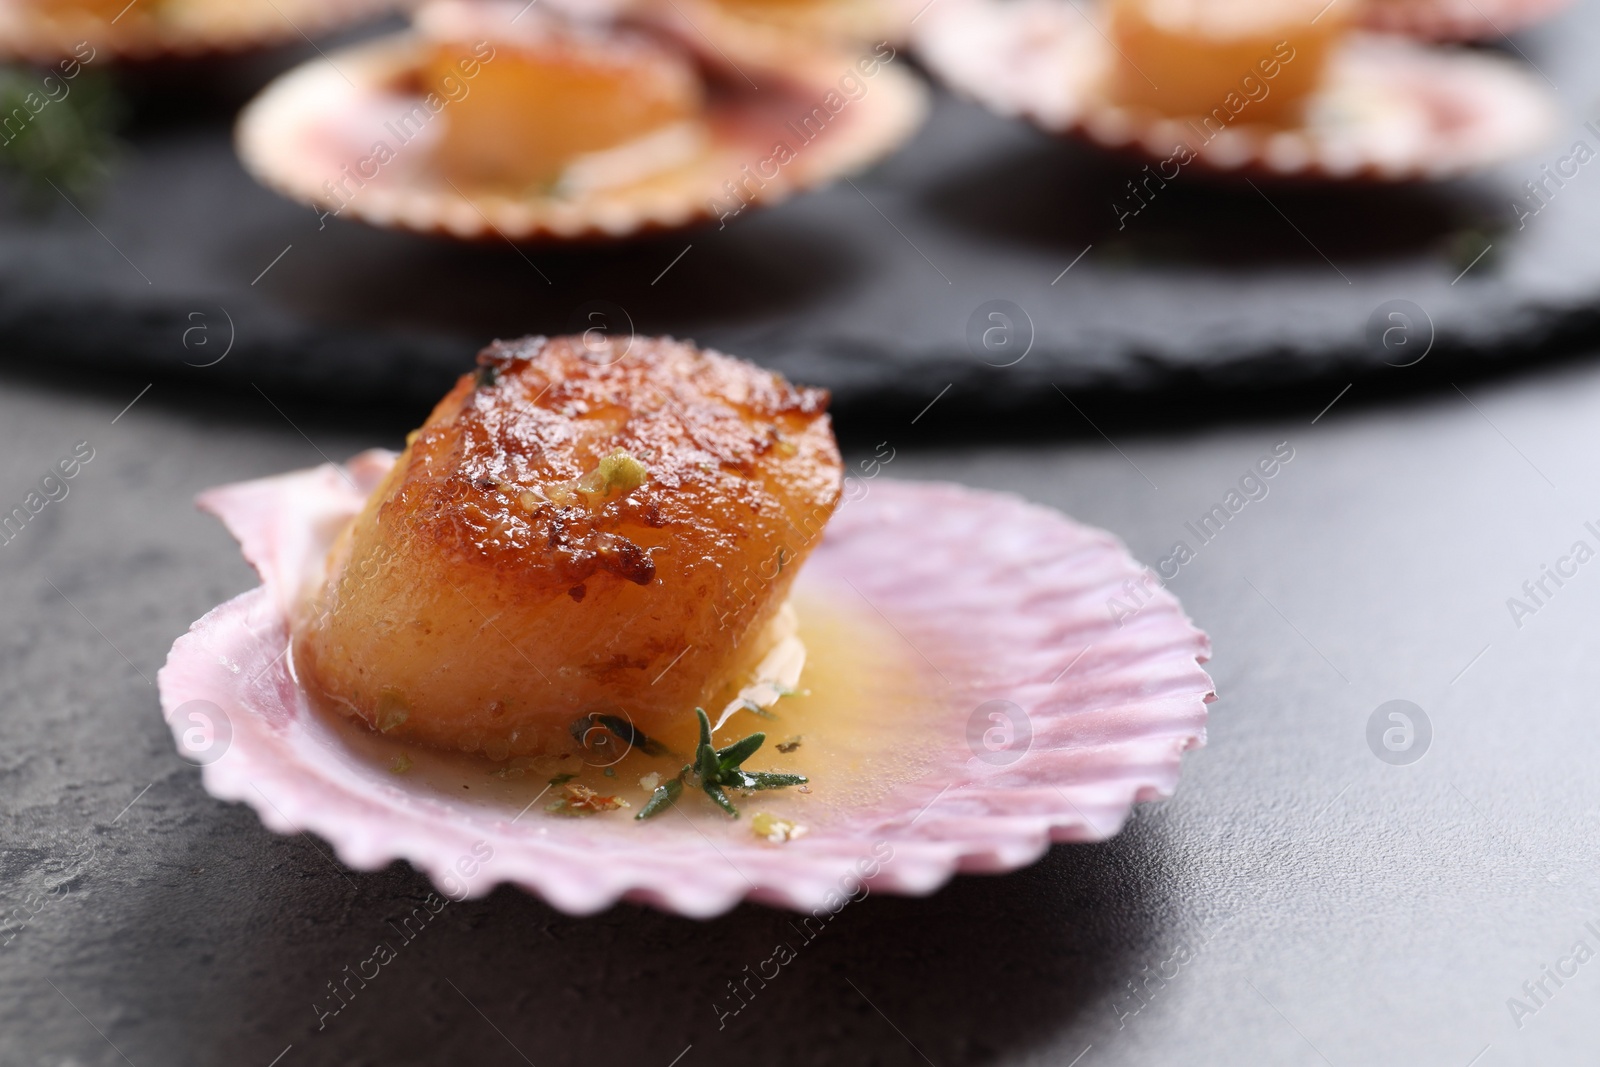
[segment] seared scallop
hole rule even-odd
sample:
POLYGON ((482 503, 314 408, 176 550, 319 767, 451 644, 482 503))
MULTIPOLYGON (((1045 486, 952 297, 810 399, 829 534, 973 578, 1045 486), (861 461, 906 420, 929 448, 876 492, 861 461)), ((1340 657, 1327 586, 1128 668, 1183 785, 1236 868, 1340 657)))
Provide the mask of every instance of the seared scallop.
POLYGON ((591 712, 624 715, 645 733, 693 718, 695 709, 737 690, 780 631, 773 623, 797 570, 817 541, 841 493, 841 465, 822 391, 797 387, 772 372, 673 340, 571 338, 497 341, 434 410, 329 555, 327 578, 297 625, 296 664, 312 692, 385 733, 495 757, 550 752, 570 743, 569 726, 591 712))

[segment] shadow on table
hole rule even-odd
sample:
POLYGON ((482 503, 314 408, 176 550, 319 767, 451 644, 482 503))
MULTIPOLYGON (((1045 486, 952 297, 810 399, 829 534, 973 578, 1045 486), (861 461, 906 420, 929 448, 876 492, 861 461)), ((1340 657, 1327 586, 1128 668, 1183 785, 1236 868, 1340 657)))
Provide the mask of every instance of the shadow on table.
MULTIPOLYGON (((292 1042, 295 1064, 442 1062, 437 1054, 489 1064, 639 1064, 666 1067, 691 1044, 689 1063, 828 1064, 842 1063, 983 1064, 1056 1042, 1077 1022, 1090 1036, 1113 1024, 1113 995, 1171 946, 1174 901, 1160 874, 1165 867, 1159 820, 1142 820, 1105 845, 1056 847, 1034 867, 1002 877, 962 877, 927 899, 874 895, 849 904, 807 941, 796 914, 749 905, 705 923, 625 905, 588 918, 569 918, 518 891, 502 887, 486 899, 447 905, 407 942, 395 928, 432 888, 403 864, 347 881, 311 849, 322 842, 272 837, 239 808, 220 814, 241 864, 197 900, 148 899, 145 938, 165 947, 121 962, 132 1013, 171 1014, 194 1063, 274 1054, 292 1042), (729 984, 759 970, 781 940, 796 953, 738 1012, 729 984), (358 970, 375 975, 340 1007, 330 988, 358 970), (381 967, 366 964, 379 940, 394 946, 395 958, 381 967), (198 955, 216 958, 202 983, 187 978, 198 955)), ((214 869, 219 857, 195 835, 190 863, 214 869)))
MULTIPOLYGON (((820 305, 858 280, 862 266, 850 250, 786 218, 769 215, 722 231, 713 223, 677 233, 623 243, 581 245, 570 248, 514 248, 497 238, 476 245, 377 230, 335 219, 317 237, 316 254, 297 262, 297 270, 271 274, 260 283, 273 302, 314 321, 370 328, 370 324, 477 338, 580 332, 595 325, 610 332, 686 335, 698 324, 761 323, 820 305), (592 321, 585 313, 596 301, 608 304, 603 321, 592 321)), ((282 247, 274 230, 250 246, 219 249, 219 269, 237 269, 239 263, 267 262, 282 247)))
POLYGON ((1241 181, 1169 166, 1170 182, 1145 160, 1108 154, 1088 146, 1039 138, 979 159, 925 187, 924 206, 956 227, 1019 244, 1073 251, 1093 243, 1100 264, 1112 260, 1140 266, 1266 268, 1303 263, 1371 263, 1439 253, 1470 258, 1507 218, 1502 199, 1464 182, 1437 186, 1356 184, 1344 187, 1258 181, 1256 189, 1241 181))

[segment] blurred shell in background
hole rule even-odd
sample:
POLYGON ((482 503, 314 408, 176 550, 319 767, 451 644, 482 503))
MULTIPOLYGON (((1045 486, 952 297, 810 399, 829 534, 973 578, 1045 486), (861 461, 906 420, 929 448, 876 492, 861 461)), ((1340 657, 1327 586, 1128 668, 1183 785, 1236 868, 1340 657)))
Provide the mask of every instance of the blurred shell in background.
POLYGON ((47 63, 70 56, 142 61, 243 52, 306 41, 398 8, 397 0, 0 0, 0 57, 47 63))
POLYGON ((1023 116, 1049 132, 1076 135, 1153 161, 1165 181, 1192 163, 1213 172, 1276 178, 1393 181, 1436 180, 1460 176, 1521 155, 1542 144, 1554 127, 1554 99, 1524 67, 1498 56, 1423 45, 1403 38, 1352 31, 1331 9, 1317 15, 1315 5, 1197 4, 1190 0, 1113 0, 1093 16, 1062 0, 941 0, 918 22, 913 43, 929 68, 952 87, 1002 114, 1023 116))
POLYGON ((530 242, 616 238, 727 219, 862 168, 894 150, 918 128, 926 113, 926 91, 889 44, 868 52, 831 43, 799 42, 785 51, 741 51, 649 20, 576 18, 517 2, 469 3, 445 0, 421 9, 413 32, 385 37, 304 65, 270 85, 240 116, 236 144, 247 169, 264 184, 335 217, 353 217, 373 225, 475 240, 530 242))

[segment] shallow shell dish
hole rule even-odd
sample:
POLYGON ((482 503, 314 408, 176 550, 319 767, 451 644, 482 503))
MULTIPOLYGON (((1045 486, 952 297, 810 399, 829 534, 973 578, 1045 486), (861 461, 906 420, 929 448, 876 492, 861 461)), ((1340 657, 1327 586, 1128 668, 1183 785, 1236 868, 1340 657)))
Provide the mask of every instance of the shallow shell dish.
POLYGON ((1110 63, 1110 44, 1088 17, 1061 0, 943 0, 920 21, 914 43, 929 68, 952 87, 1001 114, 1024 117, 1048 132, 1079 135, 1105 148, 1128 151, 1173 169, 1195 164, 1213 172, 1315 180, 1436 181, 1464 175, 1523 154, 1541 144, 1554 128, 1554 107, 1544 87, 1509 60, 1485 54, 1429 47, 1399 38, 1350 33, 1331 55, 1323 86, 1307 102, 1307 119, 1287 129, 1249 122, 1247 104, 1229 124, 1166 116, 1147 109, 1122 106, 1107 98, 1103 86, 1110 63))
MULTIPOLYGON (((660 39, 690 53, 706 86, 703 113, 657 137, 581 157, 553 184, 515 188, 453 180, 440 165, 437 149, 451 114, 449 101, 436 96, 433 104, 412 87, 429 51, 423 35, 413 32, 376 40, 304 65, 271 84, 240 116, 235 141, 245 167, 263 184, 334 217, 461 239, 536 243, 620 238, 728 219, 863 168, 893 150, 919 127, 927 109, 926 90, 902 61, 836 48, 791 49, 780 60, 711 46, 693 32, 676 39, 659 25, 586 23, 584 33, 660 39), (840 85, 868 87, 854 97, 840 85)), ((518 17, 516 3, 481 7, 478 17, 518 17)), ((473 89, 470 77, 461 79, 464 95, 473 89)))
POLYGON ((158 680, 162 708, 181 752, 203 765, 204 786, 217 798, 247 803, 277 833, 318 833, 352 867, 370 870, 404 858, 453 898, 481 895, 502 882, 523 887, 568 912, 587 914, 626 898, 694 917, 715 915, 746 899, 805 910, 822 907, 865 880, 876 890, 929 893, 958 871, 1001 872, 1031 863, 1054 841, 1100 841, 1120 831, 1134 804, 1171 795, 1183 752, 1202 743, 1213 683, 1201 667, 1210 647, 1176 602, 1114 537, 1012 496, 951 485, 850 476, 839 508, 799 574, 790 596, 806 651, 796 688, 719 716, 718 743, 761 729, 772 739, 751 760, 752 768, 810 776, 805 787, 739 795, 740 818, 730 818, 701 796, 642 821, 643 807, 681 757, 652 762, 642 740, 618 753, 585 742, 580 754, 504 760, 406 743, 320 706, 309 696, 291 642, 291 620, 323 575, 330 548, 395 463, 391 453, 368 452, 351 461, 210 490, 199 501, 234 533, 263 583, 209 612, 175 643, 158 680))
POLYGON ((1570 0, 1369 0, 1361 9, 1363 23, 1372 29, 1440 41, 1494 41, 1556 14, 1568 6, 1570 0))
POLYGON ((906 40, 912 25, 926 5, 925 0, 653 0, 645 0, 637 9, 643 15, 699 35, 734 53, 778 58, 820 42, 853 43, 869 47, 883 43, 899 46, 906 40))
POLYGON ((0 0, 0 56, 46 63, 75 54, 80 42, 88 42, 97 57, 142 61, 241 52, 305 41, 311 37, 340 29, 398 6, 394 0, 129 0, 88 0, 78 3, 50 3, 39 0, 0 0))

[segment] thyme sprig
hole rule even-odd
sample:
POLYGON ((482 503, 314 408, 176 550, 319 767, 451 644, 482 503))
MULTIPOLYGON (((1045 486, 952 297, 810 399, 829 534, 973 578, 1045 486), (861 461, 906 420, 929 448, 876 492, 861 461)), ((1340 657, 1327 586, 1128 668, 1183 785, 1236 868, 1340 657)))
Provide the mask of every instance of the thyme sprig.
POLYGON ((685 784, 696 784, 729 816, 738 818, 739 812, 727 795, 727 789, 753 791, 782 788, 808 783, 808 777, 798 774, 743 770, 742 764, 761 747, 766 735, 759 731, 718 750, 712 745, 710 720, 703 708, 696 708, 699 724, 699 741, 693 763, 685 765, 676 777, 658 786, 635 819, 647 819, 672 806, 682 794, 685 784))

